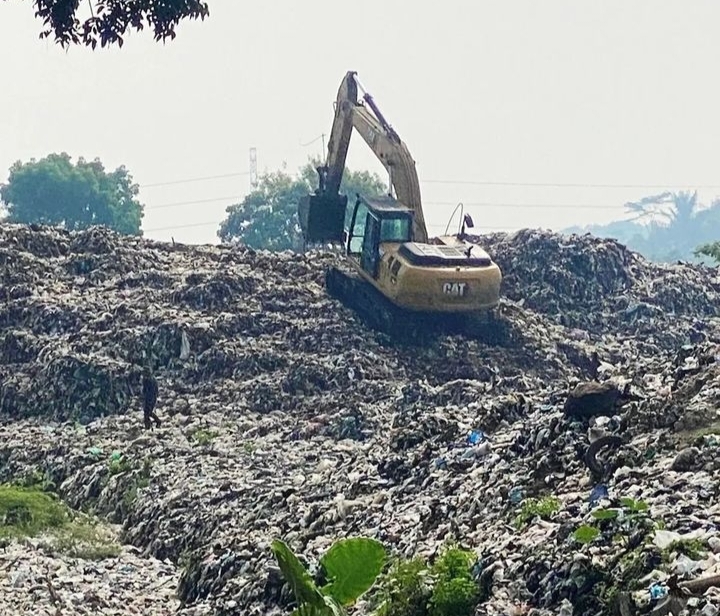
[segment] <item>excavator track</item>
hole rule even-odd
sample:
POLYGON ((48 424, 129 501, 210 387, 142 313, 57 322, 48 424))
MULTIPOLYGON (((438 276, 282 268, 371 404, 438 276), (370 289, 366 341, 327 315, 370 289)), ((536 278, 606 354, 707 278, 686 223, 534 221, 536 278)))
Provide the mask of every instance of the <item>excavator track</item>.
POLYGON ((509 329, 507 323, 489 312, 478 315, 448 314, 432 314, 407 310, 396 306, 372 285, 354 273, 347 273, 335 267, 327 269, 325 281, 328 294, 358 314, 368 326, 386 335, 395 341, 410 344, 421 344, 430 342, 439 335, 461 335, 467 338, 476 339, 491 345, 505 345, 509 339, 509 329))

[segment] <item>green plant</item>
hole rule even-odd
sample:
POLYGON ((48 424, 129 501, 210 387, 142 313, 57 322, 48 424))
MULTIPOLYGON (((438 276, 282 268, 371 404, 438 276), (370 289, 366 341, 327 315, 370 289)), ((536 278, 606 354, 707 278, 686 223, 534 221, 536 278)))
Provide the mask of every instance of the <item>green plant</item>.
POLYGON ((120 547, 113 541, 111 534, 94 520, 71 510, 54 495, 43 491, 37 487, 25 487, 13 485, 0 485, 0 538, 45 537, 44 547, 79 558, 97 559, 118 555, 120 547))
POLYGON ((203 429, 198 429, 193 433, 191 438, 195 441, 197 445, 201 446, 205 446, 210 444, 214 439, 217 435, 217 432, 212 431, 203 429))
POLYGON ((53 495, 45 492, 35 487, 25 487, 10 485, 0 485, 0 536, 20 537, 27 536, 34 536, 49 529, 58 528, 67 523, 69 518, 67 508, 53 495))
POLYGON ((345 612, 344 608, 352 604, 372 587, 386 562, 386 553, 381 543, 370 538, 359 537, 339 540, 321 557, 320 564, 329 582, 319 589, 305 567, 286 544, 278 539, 272 542, 271 549, 286 580, 290 584, 298 604, 293 616, 343 616, 345 612))
POLYGON ((429 603, 429 616, 472 616, 479 600, 479 590, 472 574, 472 568, 476 558, 472 552, 463 550, 456 547, 447 547, 433 565, 431 571, 434 582, 432 593, 429 603))
POLYGON ((560 509, 560 501, 555 497, 550 496, 541 498, 532 498, 525 500, 522 504, 521 511, 516 517, 515 522, 515 526, 519 529, 536 517, 547 519, 560 509))
MULTIPOLYGON (((599 508, 592 511, 591 515, 597 523, 611 522, 616 532, 613 537, 619 541, 626 541, 626 532, 641 529, 649 530, 660 525, 651 521, 649 506, 643 501, 630 498, 620 498, 620 507, 608 508, 599 508)), ((590 543, 600 536, 601 530, 596 526, 585 524, 574 531, 573 538, 578 542, 584 544, 590 543)))
POLYGON ((53 540, 50 546, 59 552, 77 558, 89 560, 99 560, 117 556, 120 552, 120 547, 114 540, 111 534, 101 525, 96 520, 86 516, 75 514, 71 522, 54 533, 53 540))
POLYGON ((380 604, 376 616, 425 616, 427 612, 427 607, 431 594, 431 587, 428 568, 425 562, 418 557, 411 560, 395 562, 390 570, 382 579, 379 597, 380 604))
POLYGON ((699 539, 679 539, 681 540, 673 541, 663 552, 663 560, 670 563, 670 557, 672 553, 676 552, 684 555, 693 560, 701 560, 707 554, 707 548, 703 542, 699 539))
POLYGON ((108 463, 108 470, 110 475, 118 474, 132 470, 133 466, 131 462, 123 455, 118 452, 113 452, 108 463))
POLYGON ((600 534, 600 530, 595 527, 587 525, 583 525, 573 532, 573 537, 576 541, 580 543, 585 544, 589 543, 595 540, 600 534))

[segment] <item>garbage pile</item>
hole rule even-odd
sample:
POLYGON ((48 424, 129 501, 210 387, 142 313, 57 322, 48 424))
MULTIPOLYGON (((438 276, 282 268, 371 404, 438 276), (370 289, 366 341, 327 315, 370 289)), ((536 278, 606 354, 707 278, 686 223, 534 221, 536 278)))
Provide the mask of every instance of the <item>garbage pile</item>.
MULTIPOLYGON (((485 590, 482 614, 595 614, 659 608, 672 600, 707 616, 720 610, 717 588, 677 598, 676 586, 720 572, 720 487, 716 479, 720 464, 720 280, 717 269, 686 265, 654 266, 611 240, 528 231, 480 238, 504 271, 502 314, 514 334, 504 347, 448 335, 427 346, 403 346, 368 328, 352 312, 328 297, 323 287, 324 270, 335 259, 330 253, 276 254, 232 246, 182 246, 120 236, 100 228, 73 234, 56 229, 0 225, 4 283, 0 295, 0 482, 38 471, 51 479, 70 506, 93 509, 123 527, 123 539, 157 559, 173 561, 183 570, 178 580, 179 614, 289 614, 292 600, 270 556, 269 543, 278 537, 311 562, 337 538, 361 534, 382 540, 395 557, 432 556, 450 539, 478 554, 477 575, 485 590), (139 379, 148 364, 158 378, 161 429, 143 431, 139 379), (596 381, 614 393, 587 415, 565 405, 571 391, 580 392, 576 408, 591 408, 581 385, 596 381)), ((370 614, 370 601, 359 605, 357 613, 370 614)))

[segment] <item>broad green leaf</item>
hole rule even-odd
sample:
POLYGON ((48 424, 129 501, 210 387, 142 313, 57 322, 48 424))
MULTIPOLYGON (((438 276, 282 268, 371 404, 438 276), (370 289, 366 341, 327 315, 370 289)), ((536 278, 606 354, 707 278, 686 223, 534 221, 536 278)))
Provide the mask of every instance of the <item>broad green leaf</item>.
POLYGON ((599 536, 600 532, 597 528, 587 525, 583 525, 576 530, 573 534, 573 538, 580 543, 585 544, 592 542, 594 540, 599 536))
POLYGON ((599 520, 613 519, 617 518, 619 514, 618 510, 614 509, 599 509, 592 512, 593 517, 599 520))
POLYGON ((331 616, 346 616, 346 612, 342 607, 333 597, 329 596, 324 596, 327 612, 331 616))
POLYGON ((631 498, 622 498, 620 502, 625 507, 635 512, 646 511, 649 507, 644 501, 640 500, 636 501, 631 498))
POLYGON ((333 600, 327 596, 325 605, 319 606, 307 604, 303 604, 292 612, 291 616, 346 616, 341 607, 335 602, 329 603, 327 602, 333 600))
POLYGON ((303 565, 286 544, 280 540, 274 540, 271 545, 271 549, 285 578, 292 588, 298 604, 302 607, 306 604, 310 606, 321 607, 325 606, 324 598, 314 583, 312 578, 303 565))
POLYGON ((386 561, 386 553, 382 543, 370 538, 350 538, 337 541, 320 560, 330 583, 322 589, 323 593, 329 595, 342 605, 349 605, 353 603, 373 585, 384 566, 386 561))
POLYGON ((303 604, 292 612, 290 616, 330 616, 323 606, 323 608, 319 608, 315 606, 307 604, 303 604))

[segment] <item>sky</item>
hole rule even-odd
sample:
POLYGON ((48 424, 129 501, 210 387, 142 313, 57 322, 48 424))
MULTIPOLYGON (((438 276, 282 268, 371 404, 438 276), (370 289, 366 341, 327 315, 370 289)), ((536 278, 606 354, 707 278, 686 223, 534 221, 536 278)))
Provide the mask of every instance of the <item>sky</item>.
MULTIPOLYGON (((250 190, 249 150, 256 147, 259 171, 296 170, 311 156, 322 155, 322 135, 330 133, 336 89, 347 70, 354 70, 409 149, 417 164, 426 218, 432 235, 442 233, 457 202, 462 202, 480 232, 535 227, 555 229, 625 218, 623 203, 667 190, 698 189, 700 201, 708 204, 720 195, 717 149, 720 139, 720 85, 718 79, 720 4, 717 0, 605 0, 591 3, 574 0, 407 0, 350 2, 346 0, 209 0, 210 17, 181 24, 175 41, 155 42, 149 30, 129 35, 122 49, 67 48, 37 37, 43 25, 34 15, 31 0, 0 1, 0 57, 4 58, 0 102, 0 183, 12 164, 63 150, 74 157, 99 158, 110 169, 124 164, 140 187, 146 237, 190 243, 213 243, 227 206, 238 201, 250 190)), ((351 140, 348 167, 386 173, 357 133, 351 140)))

